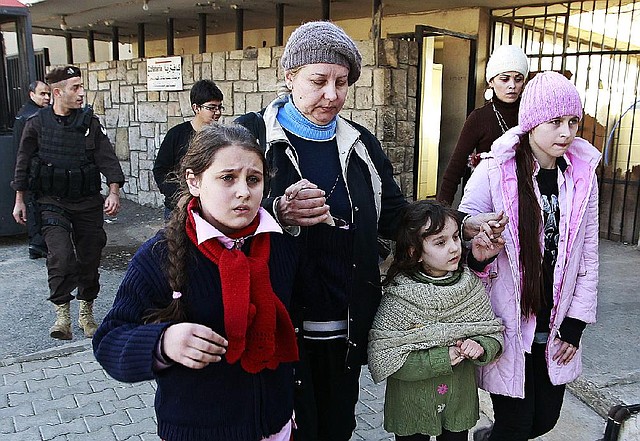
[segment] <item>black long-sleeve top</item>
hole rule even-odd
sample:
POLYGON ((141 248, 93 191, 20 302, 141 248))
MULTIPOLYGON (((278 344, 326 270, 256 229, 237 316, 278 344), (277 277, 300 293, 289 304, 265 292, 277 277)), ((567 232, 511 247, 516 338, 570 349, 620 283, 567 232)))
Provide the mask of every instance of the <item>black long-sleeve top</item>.
POLYGON ((176 205, 173 198, 178 189, 178 184, 170 179, 170 174, 175 171, 180 161, 186 152, 190 139, 196 133, 191 123, 187 121, 171 128, 167 133, 159 149, 153 168, 153 173, 155 181, 160 191, 165 197, 165 207, 172 208, 176 205))

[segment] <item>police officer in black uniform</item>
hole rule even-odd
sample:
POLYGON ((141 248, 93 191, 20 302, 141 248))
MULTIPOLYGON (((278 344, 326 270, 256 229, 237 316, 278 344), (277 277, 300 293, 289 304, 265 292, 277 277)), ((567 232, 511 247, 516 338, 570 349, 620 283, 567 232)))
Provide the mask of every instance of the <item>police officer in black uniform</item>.
POLYGON ((27 120, 18 152, 12 188, 17 191, 13 215, 17 223, 26 224, 27 215, 24 199, 25 190, 34 191, 40 206, 41 230, 48 248, 47 265, 50 294, 48 299, 55 305, 56 321, 50 330, 50 337, 67 340, 72 338, 70 311, 70 302, 74 297, 71 293, 77 288, 76 298, 80 301, 79 323, 87 337, 91 337, 97 328, 93 313, 93 303, 100 289, 98 269, 102 250, 106 243, 106 234, 103 228, 103 211, 108 215, 116 215, 120 209, 119 190, 125 181, 122 169, 104 129, 90 107, 83 107, 85 93, 80 70, 74 66, 53 69, 47 76, 53 97, 53 105, 42 109, 27 120), (104 198, 101 193, 101 179, 100 174, 104 175, 109 188, 109 194, 104 198))
MULTIPOLYGON (((50 89, 48 85, 42 81, 36 80, 29 84, 29 99, 21 108, 16 115, 13 128, 13 138, 14 148, 16 152, 18 151, 22 135, 27 119, 44 107, 48 106, 50 102, 50 89)), ((39 223, 35 221, 33 213, 35 212, 37 205, 31 193, 27 194, 27 214, 29 221, 27 224, 27 228, 29 239, 29 257, 32 259, 46 257, 47 253, 46 244, 40 232, 39 223)))

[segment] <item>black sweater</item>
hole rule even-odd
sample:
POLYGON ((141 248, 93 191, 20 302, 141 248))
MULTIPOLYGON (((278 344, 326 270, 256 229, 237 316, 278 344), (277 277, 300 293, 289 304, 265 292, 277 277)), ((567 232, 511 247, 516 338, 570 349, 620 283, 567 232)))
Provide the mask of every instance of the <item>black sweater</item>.
POLYGON ((171 179, 171 173, 175 171, 180 161, 186 152, 189 142, 195 131, 190 122, 184 122, 170 129, 167 133, 158 151, 156 159, 154 163, 153 172, 155 181, 160 191, 165 197, 165 206, 172 209, 175 205, 173 198, 178 189, 177 181, 173 182, 171 179))
MULTIPOLYGON (((453 201, 459 184, 468 171, 467 164, 469 155, 473 152, 481 153, 490 151, 492 143, 503 134, 496 115, 492 106, 492 101, 470 113, 464 124, 454 151, 451 156, 445 172, 438 192, 437 199, 450 205, 453 201)), ((494 97, 493 102, 509 128, 513 127, 518 124, 519 99, 514 103, 505 103, 494 97)))

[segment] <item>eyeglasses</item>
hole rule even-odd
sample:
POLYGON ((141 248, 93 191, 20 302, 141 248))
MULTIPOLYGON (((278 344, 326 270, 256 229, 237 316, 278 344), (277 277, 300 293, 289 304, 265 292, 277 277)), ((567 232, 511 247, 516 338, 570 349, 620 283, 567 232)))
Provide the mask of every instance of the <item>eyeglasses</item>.
POLYGON ((220 113, 224 112, 225 108, 223 105, 206 105, 202 104, 204 105, 200 105, 200 108, 203 108, 209 111, 214 113, 218 112, 220 113))

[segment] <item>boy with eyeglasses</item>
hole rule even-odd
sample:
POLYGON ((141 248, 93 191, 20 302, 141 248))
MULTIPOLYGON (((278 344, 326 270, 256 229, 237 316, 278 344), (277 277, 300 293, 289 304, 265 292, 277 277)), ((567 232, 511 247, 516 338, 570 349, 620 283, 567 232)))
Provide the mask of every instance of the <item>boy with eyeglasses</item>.
POLYGON ((165 197, 165 218, 169 217, 175 205, 174 195, 178 189, 177 182, 173 173, 186 151, 190 140, 194 134, 206 126, 219 120, 224 110, 222 103, 224 95, 212 80, 200 80, 193 84, 190 93, 191 108, 195 116, 192 120, 181 123, 169 130, 161 144, 157 154, 153 169, 154 178, 160 191, 165 197))

